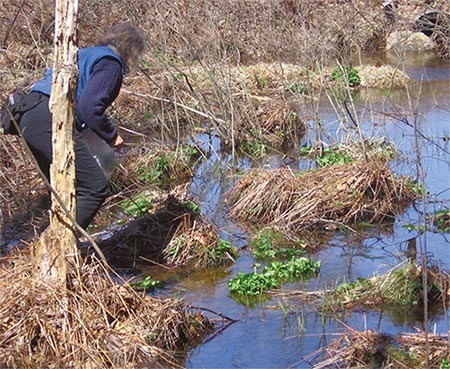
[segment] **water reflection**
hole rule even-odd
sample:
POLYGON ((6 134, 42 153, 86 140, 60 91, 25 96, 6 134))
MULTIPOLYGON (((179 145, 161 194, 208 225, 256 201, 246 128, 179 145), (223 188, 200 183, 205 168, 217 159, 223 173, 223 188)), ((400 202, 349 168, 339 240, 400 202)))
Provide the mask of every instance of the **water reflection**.
MULTIPOLYGON (((389 223, 374 227, 359 229, 355 232, 329 232, 325 238, 314 237, 321 246, 312 258, 322 261, 321 275, 305 284, 293 283, 283 287, 290 289, 318 290, 338 283, 385 273, 407 259, 420 261, 425 254, 430 262, 447 271, 450 267, 449 236, 407 226, 423 224, 426 214, 450 206, 449 198, 450 190, 449 163, 450 111, 449 88, 450 69, 448 64, 430 54, 414 55, 401 61, 395 55, 386 54, 374 56, 361 56, 363 63, 385 62, 402 69, 418 83, 409 86, 409 90, 360 90, 353 96, 359 121, 364 132, 369 137, 384 137, 395 144, 400 154, 392 164, 393 171, 416 178, 420 168, 425 174, 425 187, 430 195, 427 202, 418 201, 389 223)), ((309 368, 311 363, 311 354, 344 331, 346 324, 357 330, 372 329, 392 334, 400 332, 414 332, 417 326, 423 328, 423 309, 385 308, 381 311, 347 311, 338 320, 325 317, 317 306, 310 306, 303 302, 287 301, 292 308, 284 311, 277 298, 259 302, 253 307, 241 305, 228 295, 227 281, 238 272, 250 272, 255 261, 244 248, 251 233, 246 227, 234 223, 227 215, 226 196, 237 180, 233 175, 234 169, 243 170, 253 166, 275 168, 285 165, 300 170, 311 168, 314 164, 295 155, 272 155, 258 162, 243 157, 233 161, 230 154, 220 152, 220 142, 217 137, 203 136, 203 148, 210 152, 210 159, 199 165, 190 190, 200 204, 203 214, 222 230, 221 237, 231 241, 243 251, 236 264, 228 268, 192 274, 180 280, 164 293, 182 296, 189 302, 223 312, 239 321, 208 343, 195 349, 187 360, 186 365, 192 368, 309 368)), ((319 118, 309 122, 310 130, 304 142, 313 142, 317 134, 319 128, 330 143, 343 137, 342 124, 328 99, 319 100, 319 118)), ((429 326, 435 325, 437 333, 446 332, 445 315, 440 308, 429 310, 429 326)))

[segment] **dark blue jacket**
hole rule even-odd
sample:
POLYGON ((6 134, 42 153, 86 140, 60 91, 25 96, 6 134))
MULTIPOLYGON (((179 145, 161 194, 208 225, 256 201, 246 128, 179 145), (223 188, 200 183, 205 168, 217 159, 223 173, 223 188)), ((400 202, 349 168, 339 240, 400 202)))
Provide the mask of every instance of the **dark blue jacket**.
MULTIPOLYGON (((116 129, 106 116, 105 111, 118 95, 121 85, 124 72, 123 64, 119 56, 110 48, 106 46, 94 46, 78 50, 78 62, 79 74, 76 95, 76 110, 77 126, 79 129, 86 126, 90 128, 108 143, 114 142, 117 135, 116 129)), ((39 92, 44 94, 50 96, 51 91, 53 68, 49 68, 46 72, 43 78, 31 87, 31 92, 39 92)))
MULTIPOLYGON (((122 62, 120 58, 113 50, 106 46, 95 46, 93 47, 78 49, 78 65, 79 73, 76 96, 76 101, 78 101, 85 86, 93 70, 96 63, 103 58, 108 57, 117 60, 122 66, 122 62)), ((31 87, 31 92, 37 91, 49 96, 50 96, 51 92, 53 68, 51 66, 45 73, 44 77, 31 87)))

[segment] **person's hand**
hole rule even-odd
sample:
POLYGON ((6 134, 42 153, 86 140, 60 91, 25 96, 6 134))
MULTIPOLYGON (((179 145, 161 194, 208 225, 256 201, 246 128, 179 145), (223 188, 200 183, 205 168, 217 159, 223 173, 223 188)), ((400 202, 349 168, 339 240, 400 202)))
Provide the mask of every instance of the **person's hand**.
POLYGON ((117 135, 116 139, 115 140, 111 145, 113 148, 117 149, 121 147, 123 145, 124 141, 120 135, 117 135))

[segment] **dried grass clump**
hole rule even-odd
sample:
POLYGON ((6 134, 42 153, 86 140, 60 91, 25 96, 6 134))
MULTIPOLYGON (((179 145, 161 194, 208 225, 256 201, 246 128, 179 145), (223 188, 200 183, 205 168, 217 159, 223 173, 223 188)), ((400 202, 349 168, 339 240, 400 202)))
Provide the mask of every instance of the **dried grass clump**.
POLYGON ((228 243, 218 238, 216 230, 210 225, 196 219, 192 220, 189 216, 184 216, 175 232, 173 237, 164 249, 163 254, 165 263, 172 266, 186 266, 195 269, 211 267, 233 263, 237 255, 237 251, 228 243))
POLYGON ((364 220, 372 222, 380 222, 386 219, 392 219, 403 207, 415 197, 412 191, 408 188, 406 178, 399 178, 394 175, 385 161, 381 160, 374 160, 367 162, 359 161, 338 166, 332 166, 299 174, 287 169, 279 169, 274 171, 260 170, 248 171, 229 195, 230 212, 233 217, 246 221, 267 225, 276 225, 281 228, 294 232, 316 225, 323 225, 329 223, 352 223, 364 220))
POLYGON ((0 134, 0 203, 5 219, 12 218, 18 210, 26 211, 33 202, 31 199, 36 196, 45 192, 43 183, 34 167, 19 141, 15 137, 0 134))
MULTIPOLYGON (((245 141, 250 142, 254 140, 267 143, 272 148, 279 149, 284 144, 297 144, 304 135, 306 131, 306 123, 297 112, 294 105, 283 100, 279 100, 272 98, 257 99, 253 96, 252 101, 255 101, 247 106, 249 110, 245 113, 245 117, 241 122, 236 140, 239 142, 245 141)), ((241 107, 243 111, 246 107, 243 103, 241 107)))
POLYGON ((360 87, 383 88, 398 88, 405 87, 411 80, 404 71, 402 71, 389 65, 378 66, 362 65, 364 66, 355 67, 360 77, 360 87))
POLYGON ((248 92, 260 96, 277 94, 283 92, 283 88, 288 85, 294 83, 303 83, 309 86, 314 83, 317 88, 319 86, 317 80, 320 78, 313 72, 301 65, 283 62, 260 62, 255 64, 243 65, 219 64, 219 63, 204 65, 193 65, 186 68, 186 75, 196 83, 198 87, 204 90, 210 90, 214 88, 214 82, 218 81, 222 84, 227 86, 232 90, 237 92, 248 92))
POLYGON ((258 63, 242 67, 241 70, 248 89, 253 90, 269 90, 282 91, 285 86, 294 83, 303 83, 309 86, 315 78, 315 74, 300 64, 296 64, 280 62, 267 63, 258 63))
POLYGON ((161 264, 168 267, 187 266, 193 269, 222 265, 233 262, 236 255, 235 249, 228 243, 218 238, 216 229, 205 221, 197 211, 190 209, 192 202, 169 196, 164 203, 158 203, 158 210, 151 214, 147 214, 130 222, 111 237, 103 241, 99 241, 99 245, 111 264, 118 266, 128 266, 138 264, 161 264))
POLYGON ((168 363, 171 359, 171 353, 181 344, 191 341, 206 328, 197 321, 198 330, 193 329, 191 323, 194 319, 194 313, 189 313, 181 302, 173 299, 159 300, 135 291, 126 284, 116 285, 108 276, 108 272, 96 262, 81 265, 73 275, 69 275, 69 286, 67 295, 44 282, 39 278, 34 277, 35 269, 31 255, 27 253, 17 253, 1 260, 0 285, 3 291, 8 292, 0 294, 0 361, 2 368, 36 368, 40 367, 75 368, 140 368, 144 367, 161 368, 161 362, 168 363))
POLYGON ((172 185, 185 182, 189 180, 193 174, 193 166, 196 159, 194 150, 187 146, 179 146, 178 149, 164 146, 155 142, 151 142, 144 140, 133 147, 120 162, 113 175, 112 180, 118 188, 141 188, 148 185, 157 186, 172 185))
POLYGON ((407 262, 398 266, 385 275, 359 280, 350 284, 344 283, 338 287, 329 300, 334 304, 342 304, 346 306, 362 305, 375 306, 386 305, 407 306, 412 307, 416 306, 423 307, 425 302, 425 296, 429 306, 440 306, 444 300, 446 302, 449 296, 450 277, 436 268, 428 267, 424 272, 421 266, 407 262), (424 293, 423 287, 425 278, 427 283, 426 296, 424 293))
POLYGON ((441 368, 443 363, 450 358, 450 350, 448 344, 448 336, 421 333, 413 334, 401 334, 397 336, 387 335, 371 330, 360 332, 350 328, 337 339, 316 353, 321 361, 314 365, 314 369, 333 368, 338 368, 342 369, 353 368, 380 367, 387 369, 404 369, 415 368, 419 369, 434 368, 441 368))

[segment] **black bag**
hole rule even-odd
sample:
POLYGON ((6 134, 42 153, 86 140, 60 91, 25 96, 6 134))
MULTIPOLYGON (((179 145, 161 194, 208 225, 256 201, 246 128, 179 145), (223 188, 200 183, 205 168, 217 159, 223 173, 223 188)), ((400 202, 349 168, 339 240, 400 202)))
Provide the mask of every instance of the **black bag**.
POLYGON ((0 120, 0 124, 6 134, 10 134, 17 135, 18 133, 14 121, 14 119, 18 126, 24 113, 30 110, 39 104, 42 100, 42 95, 39 93, 29 93, 20 91, 13 94, 9 95, 5 102, 1 113, 0 120))

